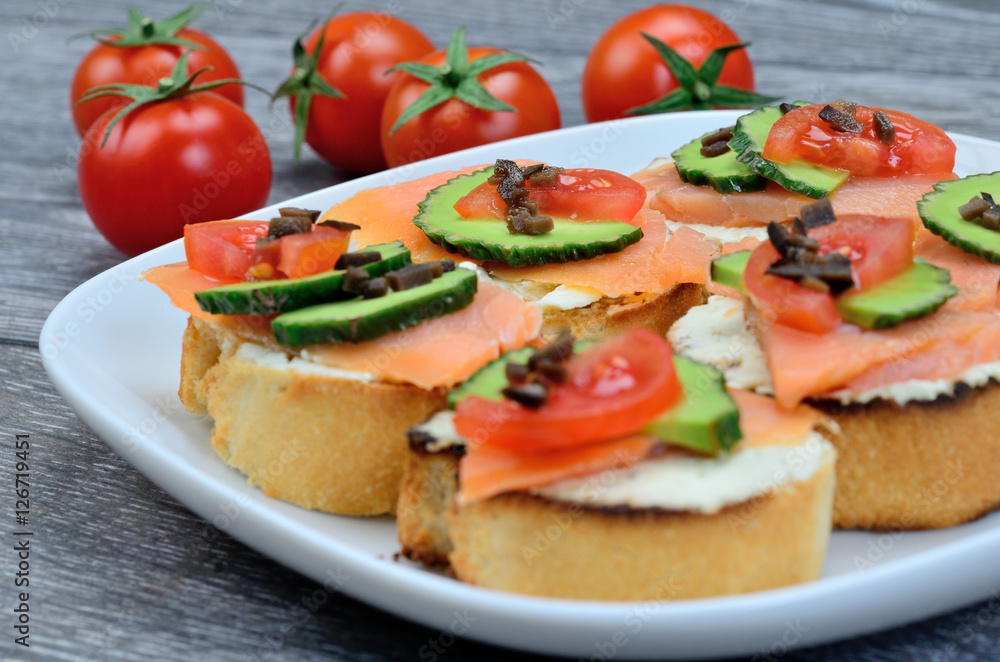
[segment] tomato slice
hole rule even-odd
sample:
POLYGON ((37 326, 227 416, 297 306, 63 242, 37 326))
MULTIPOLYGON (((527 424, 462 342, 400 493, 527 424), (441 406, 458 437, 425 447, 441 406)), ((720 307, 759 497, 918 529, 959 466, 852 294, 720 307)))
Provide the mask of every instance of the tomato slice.
POLYGON ((798 108, 787 113, 774 124, 769 133, 763 152, 764 158, 783 163, 798 159, 836 169, 849 171, 856 177, 889 177, 911 174, 926 174, 941 175, 950 174, 954 167, 956 146, 943 130, 930 123, 898 111, 858 106, 856 118, 864 127, 860 134, 834 131, 818 114, 825 104, 817 104, 798 108), (896 136, 893 145, 885 145, 877 137, 872 125, 873 113, 881 109, 887 114, 895 129, 896 136))
POLYGON ((608 470, 622 470, 642 460, 659 441, 649 435, 635 435, 618 439, 540 453, 528 453, 484 446, 470 447, 461 460, 459 478, 462 497, 466 502, 485 499, 505 492, 547 485, 559 481, 593 474, 608 470))
MULTIPOLYGON (((913 246, 915 231, 912 223, 909 219, 887 218, 868 215, 843 215, 833 223, 808 230, 809 236, 821 243, 820 253, 843 252, 852 260, 851 268, 855 291, 865 290, 878 285, 902 273, 913 265, 913 246)), ((764 242, 752 252, 744 274, 744 283, 756 308, 770 321, 801 330, 821 334, 833 331, 839 322, 833 296, 807 288, 789 279, 765 274, 766 269, 780 257, 771 242, 764 242)))
POLYGON ((781 257, 771 242, 762 242, 751 254, 744 273, 744 284, 755 307, 766 320, 816 334, 833 332, 840 320, 832 295, 807 288, 790 279, 766 274, 766 269, 781 257))
MULTIPOLYGON (((540 213, 554 217, 585 221, 600 220, 614 220, 630 222, 645 202, 646 194, 645 188, 633 179, 612 170, 586 169, 564 169, 558 176, 555 184, 538 186, 527 181, 527 188, 531 191, 530 198, 538 202, 540 213)), ((458 201, 453 207, 464 218, 505 218, 506 206, 498 194, 496 185, 485 182, 458 201)))
POLYGON ((671 348, 663 337, 647 329, 633 328, 623 334, 603 341, 572 358, 569 363, 570 378, 568 382, 552 389, 547 404, 538 410, 532 410, 509 400, 497 401, 472 396, 461 402, 456 410, 455 423, 457 431, 472 445, 479 444, 516 451, 539 452, 572 447, 632 434, 679 401, 682 391, 673 364, 671 348))
POLYGON ((315 227, 312 232, 285 236, 280 239, 281 247, 281 256, 277 268, 291 278, 298 278, 334 269, 339 257, 347 251, 351 232, 324 227, 315 227))
POLYGON ((822 247, 820 252, 843 251, 852 259, 852 273, 856 290, 861 291, 880 284, 904 272, 913 265, 915 230, 911 220, 899 218, 886 218, 868 215, 844 215, 837 218, 836 222, 815 228, 808 232, 809 236, 819 241, 822 247))
POLYGON ((186 225, 184 229, 184 244, 188 265, 193 269, 203 274, 218 278, 242 278, 249 267, 257 238, 266 236, 269 224, 265 221, 244 221, 222 220, 186 225))

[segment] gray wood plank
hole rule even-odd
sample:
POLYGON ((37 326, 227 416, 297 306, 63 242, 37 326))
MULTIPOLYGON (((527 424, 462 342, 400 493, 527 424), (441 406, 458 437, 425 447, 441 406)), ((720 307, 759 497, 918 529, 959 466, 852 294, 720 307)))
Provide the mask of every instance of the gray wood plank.
MULTIPOLYGON (((126 0, 7 0, 0 5, 0 309, 0 472, 11 475, 13 433, 32 433, 35 480, 33 508, 39 534, 32 589, 34 617, 30 652, 13 646, 9 635, 10 589, 0 590, 0 658, 32 660, 418 660, 438 633, 385 614, 340 594, 299 623, 297 609, 316 585, 211 528, 131 468, 76 418, 45 377, 35 344, 45 316, 68 291, 123 259, 92 227, 76 192, 75 157, 79 144, 70 119, 68 88, 74 67, 89 46, 85 42, 63 43, 75 31, 122 22, 126 0), (13 45, 27 20, 46 7, 58 7, 36 33, 13 45)), ((996 35, 1000 25, 1000 8, 994 0, 840 0, 706 0, 697 4, 724 17, 744 39, 751 40, 759 90, 814 100, 842 97, 905 110, 956 131, 999 140, 996 35)), ((608 24, 645 3, 577 0, 433 2, 401 1, 401 16, 419 26, 440 45, 457 25, 468 24, 470 43, 502 46, 537 57, 560 102, 564 126, 583 123, 578 86, 587 51, 608 24)), ((1000 647, 1000 609, 985 603, 907 627, 786 655, 782 659, 815 661, 882 660, 994 660, 1000 647)), ((329 5, 280 4, 261 0, 219 0, 197 24, 229 48, 248 79, 271 88, 287 73, 291 38, 329 5)), ((247 92, 247 109, 266 133, 274 163, 272 203, 345 180, 346 175, 326 165, 308 150, 298 171, 291 166, 291 128, 284 103, 270 108, 263 95, 247 92)), ((509 652, 460 640, 441 658, 506 660, 509 652)), ((135 2, 145 12, 162 17, 182 7, 185 0, 135 2)), ((11 554, 0 552, 0 575, 5 586, 10 576, 11 554)), ((384 8, 387 2, 353 0, 344 9, 384 8)), ((0 533, 12 530, 4 513, 0 533)))

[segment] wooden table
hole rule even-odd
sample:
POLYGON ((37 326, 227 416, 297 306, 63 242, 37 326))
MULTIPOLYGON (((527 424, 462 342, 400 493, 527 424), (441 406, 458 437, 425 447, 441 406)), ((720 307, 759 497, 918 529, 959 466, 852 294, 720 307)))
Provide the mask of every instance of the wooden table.
MULTIPOLYGON (((74 32, 123 22, 126 0, 9 0, 0 5, 2 142, 0 149, 0 410, 4 508, 13 471, 15 433, 32 435, 32 511, 36 535, 31 576, 31 649, 12 644, 14 558, 6 534, 0 547, 0 658, 59 660, 249 660, 392 660, 429 659, 425 645, 439 633, 398 619, 339 594, 302 623, 295 609, 316 585, 227 537, 204 539, 207 526, 112 452, 63 402, 43 372, 36 341, 47 313, 69 290, 124 259, 92 228, 76 190, 75 164, 78 145, 66 101, 72 72, 89 44, 64 42, 74 32)), ((1000 11, 992 0, 844 0, 837 2, 789 0, 717 0, 698 3, 723 17, 749 41, 760 90, 811 101, 845 98, 909 111, 951 130, 999 140, 996 33, 1000 26, 1000 11)), ((611 22, 645 3, 545 0, 530 3, 477 0, 465 2, 400 2, 401 14, 442 45, 457 25, 468 24, 470 42, 502 46, 537 56, 561 103, 564 126, 582 123, 578 82, 588 49, 611 22)), ((1000 656, 1000 618, 984 604, 902 628, 786 655, 793 660, 994 660, 1000 656)), ((231 52, 247 78, 271 89, 288 72, 292 37, 333 3, 288 9, 264 0, 218 0, 196 25, 214 34, 231 52)), ((291 165, 291 130, 281 103, 270 111, 264 95, 248 92, 248 109, 266 131, 274 160, 273 202, 340 182, 345 177, 308 151, 298 171, 291 165)), ((509 652, 460 640, 441 658, 507 660, 509 652)), ((184 1, 136 2, 144 12, 160 18, 179 9, 184 1)), ((346 8, 384 8, 385 2, 354 2, 346 8)), ((12 515, 4 511, 0 533, 13 531, 12 515)))

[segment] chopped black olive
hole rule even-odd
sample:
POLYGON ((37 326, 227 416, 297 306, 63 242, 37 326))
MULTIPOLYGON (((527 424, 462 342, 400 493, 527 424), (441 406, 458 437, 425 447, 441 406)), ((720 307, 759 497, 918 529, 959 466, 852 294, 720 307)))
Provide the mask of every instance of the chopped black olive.
POLYGON ((536 351, 528 360, 528 367, 532 370, 536 370, 540 362, 562 362, 568 360, 573 353, 574 341, 572 333, 567 329, 563 329, 555 339, 544 347, 536 351))
POLYGON ((565 384, 569 379, 569 370, 563 363, 559 363, 549 360, 545 360, 537 362, 536 369, 539 375, 551 382, 557 384, 565 384))
POLYGON ((835 222, 836 216, 833 209, 832 204, 828 198, 822 198, 814 202, 804 205, 800 210, 800 218, 805 230, 811 229, 817 227, 835 222))
POLYGON ((550 232, 554 227, 554 223, 552 217, 542 215, 534 216, 526 209, 518 207, 508 210, 506 218, 508 231, 512 234, 541 235, 550 232))
POLYGON ((383 258, 380 253, 376 251, 357 251, 342 254, 338 259, 335 265, 335 269, 341 270, 351 267, 359 267, 379 261, 383 258))
POLYGON ((525 177, 529 178, 531 183, 537 186, 547 186, 556 184, 558 180, 558 175, 562 172, 562 168, 545 165, 530 174, 525 171, 525 177))
POLYGON ((515 386, 524 384, 529 381, 533 371, 526 365, 512 362, 508 362, 505 367, 505 375, 509 384, 515 386))
POLYGON ((443 272, 442 265, 438 262, 427 262, 408 265, 398 270, 390 272, 385 276, 391 288, 395 291, 402 291, 430 283, 437 277, 441 276, 443 272))
POLYGON ((359 267, 349 267, 344 277, 341 289, 352 294, 361 294, 364 284, 371 278, 367 271, 359 267))
POLYGON ((818 292, 825 293, 830 292, 830 287, 827 283, 812 275, 808 274, 801 277, 799 281, 801 285, 807 288, 818 292))
POLYGON ((289 235, 311 232, 312 228, 312 220, 307 216, 279 216, 281 217, 272 218, 269 223, 267 236, 274 239, 289 235))
POLYGON ((701 144, 706 147, 720 141, 728 141, 732 139, 735 126, 730 126, 721 128, 712 133, 701 138, 701 144))
POLYGON ((839 112, 849 117, 856 119, 857 109, 857 103, 848 101, 841 99, 839 99, 831 105, 839 112))
POLYGON ((709 158, 716 157, 726 153, 730 151, 730 148, 726 140, 719 140, 719 141, 700 148, 700 152, 701 156, 709 158))
POLYGON ((545 164, 541 163, 537 163, 526 166, 521 169, 522 176, 526 179, 530 179, 531 176, 545 168, 545 164))
POLYGON ((969 221, 980 218, 990 207, 987 201, 981 197, 975 196, 967 203, 959 207, 958 211, 964 220, 969 221))
POLYGON ((279 209, 279 215, 284 217, 297 216, 301 216, 308 217, 311 224, 316 222, 322 212, 318 210, 310 210, 293 207, 284 207, 279 209))
POLYGON ((363 282, 360 287, 360 292, 364 299, 369 299, 385 296, 388 292, 388 286, 385 277, 377 277, 379 278, 370 279, 363 282))
POLYGON ((792 231, 777 223, 768 224, 768 235, 781 258, 768 267, 765 273, 794 280, 805 286, 815 290, 825 292, 829 291, 838 294, 849 288, 853 283, 850 258, 840 253, 833 252, 822 255, 818 253, 820 246, 819 242, 805 234, 805 226, 800 222, 793 222, 792 231))
POLYGON ((259 249, 271 242, 275 240, 275 237, 266 236, 262 237, 258 237, 255 242, 255 248, 259 249))
POLYGON ((502 394, 509 399, 529 408, 536 409, 541 408, 546 402, 548 398, 548 390, 545 385, 539 382, 534 382, 518 386, 510 386, 502 389, 502 394))
POLYGON ((332 229, 344 231, 353 231, 362 229, 359 225, 353 223, 340 221, 330 219, 317 224, 318 227, 328 227, 332 229))
POLYGON ((887 114, 881 110, 877 110, 873 115, 873 129, 876 136, 883 144, 890 146, 895 144, 896 138, 895 128, 887 114))
POLYGON ((824 120, 830 127, 836 131, 844 133, 860 133, 863 128, 856 118, 840 111, 830 105, 826 105, 821 110, 818 115, 820 119, 824 120))
POLYGON ((523 179, 520 168, 513 161, 502 159, 497 159, 494 168, 494 174, 487 180, 492 184, 498 184, 509 176, 520 177, 523 179))
POLYGON ((981 196, 986 203, 991 207, 996 207, 997 204, 991 194, 987 192, 981 192, 981 196))
POLYGON ((983 213, 979 224, 983 227, 995 231, 1000 230, 1000 207, 992 207, 983 213))
POLYGON ((446 258, 439 261, 442 269, 443 273, 453 272, 456 268, 455 262, 450 259, 446 258))
POLYGON ((793 110, 798 106, 791 103, 784 102, 779 105, 779 109, 782 115, 784 115, 793 110))

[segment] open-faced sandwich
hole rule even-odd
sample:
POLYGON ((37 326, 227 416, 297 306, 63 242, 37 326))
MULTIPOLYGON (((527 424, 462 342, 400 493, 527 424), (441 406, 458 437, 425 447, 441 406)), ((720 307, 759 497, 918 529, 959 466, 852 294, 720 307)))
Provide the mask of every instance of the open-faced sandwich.
POLYGON ((458 579, 488 588, 553 597, 614 600, 681 599, 741 593, 809 581, 819 576, 829 536, 836 452, 818 430, 823 416, 805 406, 782 412, 770 398, 743 391, 727 391, 717 370, 674 354, 664 337, 644 329, 632 329, 596 343, 582 343, 574 354, 572 338, 564 334, 544 348, 513 351, 485 368, 448 397, 451 407, 410 430, 410 452, 398 510, 398 529, 404 555, 426 563, 447 564, 458 579))
POLYGON ((826 198, 839 215, 856 214, 906 218, 919 225, 915 202, 937 182, 953 178, 955 145, 940 128, 903 112, 838 101, 832 104, 808 104, 801 102, 759 108, 739 118, 734 126, 705 134, 673 151, 672 159, 660 159, 633 177, 649 189, 648 207, 665 215, 671 230, 686 225, 730 245, 748 239, 766 240, 766 226, 773 221, 786 223, 814 199, 826 198))
MULTIPOLYGON (((768 226, 769 239, 752 251, 736 252, 713 262, 712 276, 737 298, 712 297, 706 306, 692 309, 668 334, 680 354, 720 367, 730 386, 772 393, 781 407, 792 408, 805 401, 829 415, 841 429, 833 439, 839 454, 834 522, 842 528, 907 529, 945 527, 972 519, 1000 507, 1000 450, 996 443, 1000 422, 992 410, 1000 401, 1000 314, 996 311, 1000 268, 913 227, 911 219, 835 214, 827 200, 801 208, 801 216, 788 227, 774 223, 768 226)), ((958 245, 1000 262, 996 230, 999 213, 986 189, 1000 190, 998 178, 941 182, 920 204, 921 213, 930 228, 958 245)))
POLYGON ((495 165, 445 172, 400 184, 369 189, 333 206, 324 217, 360 224, 354 240, 362 247, 400 239, 418 261, 460 257, 481 266, 494 282, 543 308, 545 329, 568 327, 580 338, 598 338, 615 331, 639 325, 662 333, 690 307, 704 302, 705 265, 719 250, 719 244, 689 230, 670 233, 660 212, 644 207, 646 190, 626 176, 607 170, 558 168, 500 160, 495 165))
POLYGON ((348 252, 350 233, 358 227, 336 221, 315 223, 320 213, 287 207, 273 221, 221 221, 188 226, 185 233, 186 262, 150 269, 143 277, 167 293, 174 304, 191 315, 183 340, 180 397, 188 411, 213 417, 211 444, 218 454, 269 495, 308 508, 349 515, 375 515, 394 511, 407 447, 405 430, 445 406, 446 391, 506 351, 520 348, 538 336, 542 318, 537 308, 448 260, 412 264, 410 253, 399 241, 348 252))

